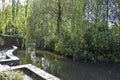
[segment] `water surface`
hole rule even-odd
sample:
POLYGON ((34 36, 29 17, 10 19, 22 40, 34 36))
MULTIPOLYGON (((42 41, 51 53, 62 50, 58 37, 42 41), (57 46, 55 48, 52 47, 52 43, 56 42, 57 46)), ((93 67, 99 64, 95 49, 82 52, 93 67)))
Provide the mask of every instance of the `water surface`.
MULTIPOLYGON (((58 55, 56 55, 52 53, 45 51, 37 51, 36 53, 36 57, 35 61, 36 61, 35 65, 38 67, 39 67, 48 72, 58 77, 62 80, 120 80, 120 64, 116 64, 106 63, 103 64, 99 63, 89 63, 77 61, 74 61, 58 55)), ((16 56, 20 57, 21 60, 21 64, 24 64, 29 63, 34 64, 31 60, 30 57, 32 56, 25 56, 25 52, 23 51, 18 51, 18 55, 16 56)))

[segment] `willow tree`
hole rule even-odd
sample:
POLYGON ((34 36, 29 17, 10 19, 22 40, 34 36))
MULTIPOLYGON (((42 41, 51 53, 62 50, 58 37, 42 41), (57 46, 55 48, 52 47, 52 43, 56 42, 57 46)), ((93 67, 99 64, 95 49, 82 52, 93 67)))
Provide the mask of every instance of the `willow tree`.
MULTIPOLYGON (((30 3, 31 7, 31 11, 28 17, 27 22, 27 36, 26 34, 27 38, 27 42, 29 43, 30 42, 34 42, 39 45, 41 41, 42 40, 43 40, 45 36, 46 36, 48 32, 48 28, 47 23, 48 25, 47 18, 47 14, 45 10, 45 6, 41 3, 44 3, 40 0, 33 0, 31 4, 30 3)), ((43 41, 42 45, 44 43, 43 41)))
POLYGON ((15 4, 16 4, 15 0, 12 0, 12 17, 13 21, 15 17, 15 4))
POLYGON ((5 31, 5 29, 6 25, 11 18, 11 6, 9 4, 6 6, 5 7, 5 2, 7 1, 3 0, 2 1, 1 5, 2 3, 1 7, 2 5, 0 13, 1 18, 0 16, 0 24, 1 22, 0 27, 1 25, 0 29, 1 27, 3 34, 5 31))
POLYGON ((61 35, 62 33, 62 37, 56 45, 56 50, 61 52, 66 55, 70 55, 75 57, 73 58, 77 58, 77 55, 81 53, 82 49, 82 48, 84 45, 84 38, 83 40, 84 30, 85 30, 83 26, 83 11, 84 1, 82 0, 69 0, 65 1, 66 6, 65 7, 64 9, 63 7, 63 20, 62 24, 63 28, 61 35))
POLYGON ((4 26, 6 26, 4 24, 6 20, 5 19, 4 15, 2 11, 3 10, 5 9, 5 3, 4 5, 5 1, 6 0, 1 0, 2 3, 1 4, 2 7, 0 9, 1 9, 0 14, 0 24, 1 28, 0 26, 1 32, 3 27, 4 26))
POLYGON ((60 34, 60 30, 62 19, 62 15, 63 11, 62 13, 63 9, 63 8, 61 4, 61 0, 58 0, 57 3, 58 7, 57 12, 57 34, 59 35, 60 34))
POLYGON ((77 58, 79 53, 80 56, 81 52, 85 49, 83 49, 84 44, 84 40, 83 36, 84 38, 85 27, 83 25, 83 15, 84 15, 83 11, 84 7, 83 9, 84 5, 84 1, 82 0, 77 0, 75 1, 71 1, 73 6, 72 5, 72 9, 70 13, 72 13, 71 16, 72 14, 71 19, 71 28, 72 26, 71 31, 71 38, 74 42, 72 43, 74 44, 72 50, 73 48, 73 54, 71 54, 75 57, 73 58, 77 58))

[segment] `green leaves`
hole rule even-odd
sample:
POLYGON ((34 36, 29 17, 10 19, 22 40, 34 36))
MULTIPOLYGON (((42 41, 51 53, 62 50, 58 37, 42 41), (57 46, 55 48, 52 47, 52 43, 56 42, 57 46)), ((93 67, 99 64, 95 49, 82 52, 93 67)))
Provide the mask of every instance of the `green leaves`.
MULTIPOLYGON (((16 0, 12 0, 12 5, 3 8, 5 9, 0 12, 0 26, 2 26, 2 28, 0 27, 3 31, 1 32, 5 32, 5 28, 6 24, 10 21, 15 26, 18 28, 18 34, 22 35, 26 40, 26 45, 33 40, 35 40, 37 45, 41 46, 40 45, 41 40, 43 40, 42 44, 43 43, 45 43, 45 48, 49 48, 48 50, 56 51, 60 53, 68 56, 72 56, 76 58, 84 58, 87 60, 97 60, 97 59, 101 60, 102 58, 106 58, 106 57, 111 59, 116 58, 116 54, 114 54, 115 52, 120 53, 119 48, 119 39, 114 35, 118 36, 119 32, 119 22, 115 25, 118 27, 110 27, 113 29, 109 29, 108 24, 108 19, 110 15, 109 13, 108 15, 109 7, 108 3, 106 3, 105 0, 25 0, 25 5, 20 5, 19 0, 15 1, 16 0), (107 57, 109 56, 107 55, 112 54, 112 56, 107 57)), ((117 10, 115 14, 118 20, 119 18, 119 10, 118 12, 119 8, 120 10, 119 1, 117 0, 110 3, 115 5, 116 10, 117 10)))

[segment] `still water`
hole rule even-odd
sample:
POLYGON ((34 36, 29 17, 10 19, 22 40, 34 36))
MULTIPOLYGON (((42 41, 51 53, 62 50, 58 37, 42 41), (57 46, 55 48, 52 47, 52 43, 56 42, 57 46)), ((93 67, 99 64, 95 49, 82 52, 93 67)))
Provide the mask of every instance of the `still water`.
MULTIPOLYGON (((104 64, 98 63, 89 63, 77 61, 74 61, 58 55, 56 55, 52 53, 45 51, 37 51, 35 55, 36 55, 35 62, 36 60, 35 64, 36 66, 41 68, 46 71, 56 76, 62 80, 120 80, 120 64, 112 64, 108 63, 104 64)), ((30 56, 25 56, 25 52, 23 51, 18 51, 18 52, 17 56, 20 57, 21 62, 19 63, 24 64, 29 63, 34 64, 31 59, 30 56)))

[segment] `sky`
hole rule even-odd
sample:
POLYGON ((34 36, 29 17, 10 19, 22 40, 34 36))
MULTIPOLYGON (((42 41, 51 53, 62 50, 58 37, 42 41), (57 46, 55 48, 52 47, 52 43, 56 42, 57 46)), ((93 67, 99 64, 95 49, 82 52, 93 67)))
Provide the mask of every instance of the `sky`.
MULTIPOLYGON (((7 6, 8 4, 12 4, 8 2, 10 1, 9 0, 5 0, 5 6, 7 6)), ((2 8, 2 0, 0 0, 0 11, 2 8)), ((19 0, 22 5, 24 5, 24 1, 26 0, 19 0)))

